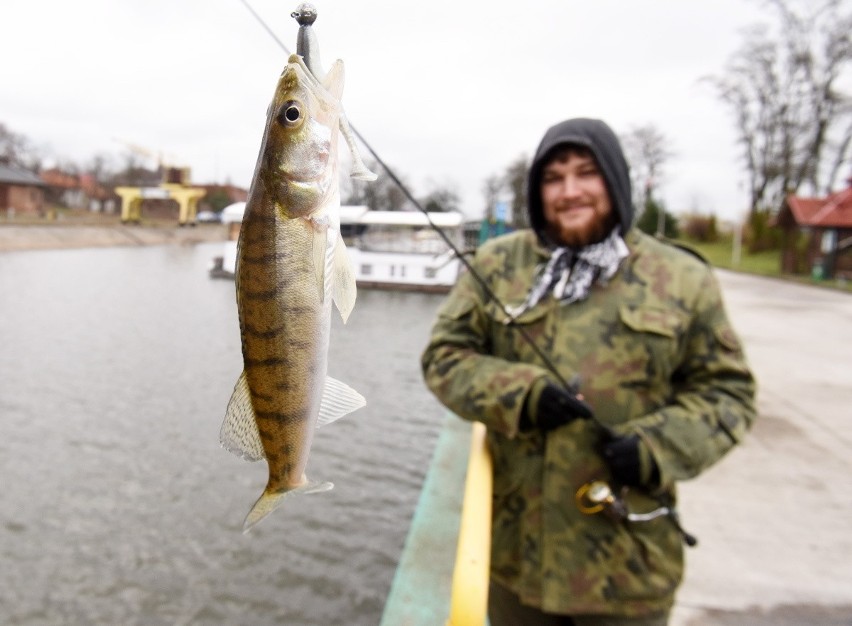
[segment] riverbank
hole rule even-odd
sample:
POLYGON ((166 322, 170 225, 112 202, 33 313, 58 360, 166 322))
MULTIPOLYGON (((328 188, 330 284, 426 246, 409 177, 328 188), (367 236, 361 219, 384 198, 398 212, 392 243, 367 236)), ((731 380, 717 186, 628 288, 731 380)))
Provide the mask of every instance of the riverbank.
POLYGON ((195 226, 180 227, 175 224, 153 224, 133 225, 111 224, 6 224, 0 223, 0 252, 13 251, 124 246, 162 245, 166 244, 189 245, 206 242, 225 241, 227 237, 226 227, 221 224, 199 224, 195 226))

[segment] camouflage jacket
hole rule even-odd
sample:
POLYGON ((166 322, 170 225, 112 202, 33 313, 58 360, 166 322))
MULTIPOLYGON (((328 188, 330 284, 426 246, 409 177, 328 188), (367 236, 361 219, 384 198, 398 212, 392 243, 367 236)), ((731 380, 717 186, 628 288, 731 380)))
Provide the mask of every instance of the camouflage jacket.
MULTIPOLYGON (((575 493, 585 482, 611 478, 598 453, 602 430, 594 422, 578 420, 547 434, 517 430, 525 398, 536 379, 552 376, 516 329, 506 325, 506 314, 484 295, 481 285, 469 274, 464 274, 441 307, 421 363, 428 386, 446 406, 462 418, 485 423, 494 464, 492 548, 492 578, 520 595, 524 602, 552 613, 641 615, 670 608, 683 573, 682 539, 668 517, 640 523, 617 522, 602 514, 585 515, 575 506, 575 493)), ((562 306, 549 296, 516 320, 568 381, 579 374, 582 394, 599 420, 621 434, 637 433, 647 445, 660 469, 661 486, 655 496, 675 500, 674 481, 691 478, 718 460, 744 436, 754 418, 755 385, 739 341, 726 316, 718 286, 710 268, 698 258, 633 229, 625 238, 631 253, 607 285, 596 284, 586 300, 562 306)), ((486 242, 478 251, 472 265, 503 304, 516 307, 525 300, 537 270, 550 255, 528 230, 486 242)), ((625 496, 632 512, 646 512, 657 508, 660 501, 634 488, 625 496)))

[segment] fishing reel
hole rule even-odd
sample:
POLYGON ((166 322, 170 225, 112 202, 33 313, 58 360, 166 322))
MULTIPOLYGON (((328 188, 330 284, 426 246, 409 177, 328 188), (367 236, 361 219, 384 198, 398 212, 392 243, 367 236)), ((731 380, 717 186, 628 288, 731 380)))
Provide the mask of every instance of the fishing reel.
POLYGON ((625 521, 633 523, 648 522, 664 516, 669 518, 682 537, 685 544, 691 547, 697 545, 697 538, 684 530, 680 523, 679 516, 675 508, 666 505, 661 502, 659 507, 651 511, 642 513, 630 512, 625 497, 628 487, 623 487, 620 494, 616 494, 608 483, 602 480, 596 480, 581 486, 575 493, 575 501, 578 508, 583 514, 591 515, 602 513, 617 522, 625 521))

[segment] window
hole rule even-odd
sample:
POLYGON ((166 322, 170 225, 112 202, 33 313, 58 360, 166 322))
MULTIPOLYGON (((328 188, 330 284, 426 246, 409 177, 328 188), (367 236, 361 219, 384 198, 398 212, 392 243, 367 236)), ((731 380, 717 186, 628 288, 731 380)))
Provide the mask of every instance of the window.
POLYGON ((361 267, 361 274, 364 276, 370 276, 372 273, 372 265, 370 264, 362 264, 361 267))

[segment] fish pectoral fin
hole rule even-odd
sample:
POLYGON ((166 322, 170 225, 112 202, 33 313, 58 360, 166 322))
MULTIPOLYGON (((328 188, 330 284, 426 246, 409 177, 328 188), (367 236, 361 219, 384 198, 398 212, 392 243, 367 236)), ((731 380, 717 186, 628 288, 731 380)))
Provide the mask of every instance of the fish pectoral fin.
POLYGON ((366 401, 364 397, 346 384, 331 377, 327 377, 320 406, 317 427, 323 426, 336 420, 343 416, 356 410, 366 405, 366 401))
POLYGON ((255 461, 265 458, 265 452, 260 438, 245 372, 243 371, 236 384, 226 410, 226 415, 220 431, 220 442, 224 448, 242 458, 251 461, 255 461))
POLYGON ((351 260, 348 255, 342 237, 338 237, 334 251, 333 271, 334 275, 333 290, 333 300, 339 311, 345 324, 354 307, 357 295, 357 288, 355 274, 351 260))

